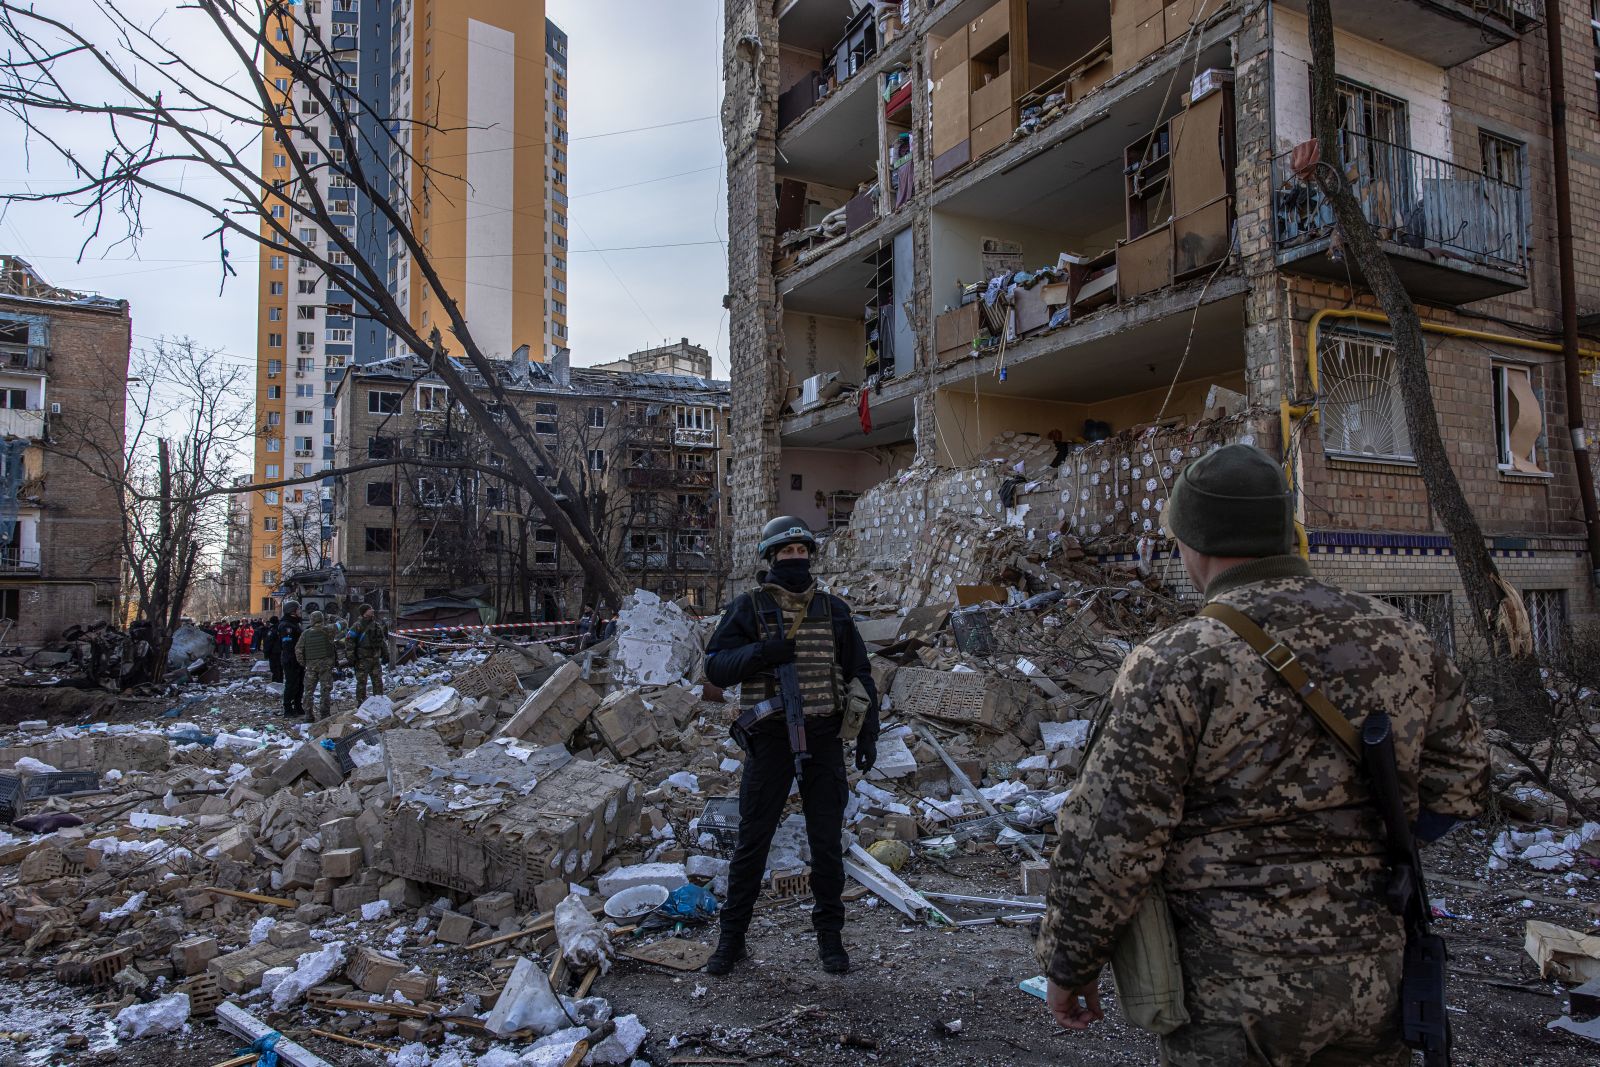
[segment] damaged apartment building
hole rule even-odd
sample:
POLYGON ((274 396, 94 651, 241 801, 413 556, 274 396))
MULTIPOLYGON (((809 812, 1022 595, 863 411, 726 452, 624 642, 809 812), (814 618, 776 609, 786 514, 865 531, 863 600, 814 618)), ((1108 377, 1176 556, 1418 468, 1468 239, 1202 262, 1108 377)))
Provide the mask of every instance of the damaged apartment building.
MULTIPOLYGON (((482 602, 502 621, 574 619, 587 604, 583 576, 529 495, 496 472, 503 462, 444 384, 417 359, 395 357, 348 369, 338 384, 333 409, 336 468, 392 459, 396 464, 339 476, 331 489, 330 538, 320 544, 319 508, 311 508, 304 528, 281 531, 285 538, 307 537, 306 555, 326 561, 322 567, 285 576, 284 591, 318 608, 351 600, 405 612, 438 597, 482 602)), ((727 547, 728 383, 711 380, 710 354, 686 339, 597 367, 572 367, 565 349, 548 363, 530 361, 525 352, 497 367, 501 386, 587 508, 590 524, 633 584, 710 611, 720 601, 729 567, 727 547)), ((496 417, 510 421, 474 370, 460 368, 496 417)), ((550 489, 558 491, 557 470, 535 467, 550 489)))
MULTIPOLYGON (((1263 0, 738 0, 728 5, 724 122, 730 185, 730 283, 736 565, 749 563, 762 516, 794 512, 816 528, 843 528, 880 570, 912 556, 941 512, 1024 526, 1040 542, 1073 537, 1093 556, 1172 563, 1160 526, 1166 486, 1182 464, 1225 441, 1251 441, 1282 457, 1298 500, 1301 548, 1319 574, 1388 597, 1447 631, 1461 600, 1448 541, 1429 507, 1402 410, 1388 325, 1335 232, 1330 205, 1288 166, 1295 148, 1312 138, 1306 4, 1263 0)), ((1576 185, 1596 184, 1598 13, 1585 3, 1334 0, 1346 174, 1424 318, 1432 384, 1449 454, 1505 576, 1523 591, 1540 640, 1554 642, 1563 619, 1594 612, 1585 512, 1567 423, 1546 17, 1560 17, 1576 185)), ((1580 242, 1575 268, 1578 313, 1600 312, 1600 248, 1580 242)), ((1594 341, 1582 341, 1584 402, 1594 411, 1594 341)), ((1592 196, 1573 203, 1575 232, 1600 229, 1592 196)))
POLYGON ((123 472, 104 467, 121 456, 132 323, 127 301, 53 287, 25 259, 0 254, 0 647, 35 647, 57 638, 68 627, 112 620, 119 589, 122 516, 115 481, 123 472))

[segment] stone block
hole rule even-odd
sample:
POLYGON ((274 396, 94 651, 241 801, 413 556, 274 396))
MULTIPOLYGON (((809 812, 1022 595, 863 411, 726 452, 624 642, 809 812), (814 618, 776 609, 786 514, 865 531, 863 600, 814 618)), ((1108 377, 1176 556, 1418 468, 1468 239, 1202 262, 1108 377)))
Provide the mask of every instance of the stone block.
POLYGON ((535 887, 535 901, 538 912, 547 913, 553 912, 555 908, 570 892, 568 884, 562 880, 548 880, 535 887))
POLYGON ((391 981, 408 971, 407 965, 396 958, 366 946, 354 951, 344 975, 359 989, 367 993, 378 994, 385 993, 391 981))
POLYGON ((414 972, 397 975, 391 978, 384 992, 386 996, 391 997, 397 992, 413 1004, 420 1003, 432 997, 437 987, 436 976, 427 973, 414 972))
POLYGON ((179 973, 186 977, 199 974, 206 969, 210 961, 218 955, 218 944, 216 938, 201 936, 182 941, 173 946, 171 953, 172 960, 179 973))
POLYGON ((268 933, 267 943, 280 948, 293 948, 310 946, 312 942, 309 925, 298 921, 279 921, 268 933))
POLYGON ((648 863, 618 868, 600 875, 597 881, 597 888, 600 895, 608 898, 626 889, 642 885, 660 885, 670 891, 688 883, 688 875, 683 863, 648 863))
POLYGON ((526 698, 516 712, 497 731, 496 736, 517 739, 525 738, 539 745, 565 744, 588 719, 600 702, 593 687, 583 680, 581 667, 577 660, 570 660, 557 668, 540 688, 526 698))
POLYGON ((497 926, 504 920, 517 913, 516 903, 511 894, 504 892, 495 892, 481 895, 474 900, 470 906, 472 914, 477 920, 491 926, 497 926))
POLYGON ((301 744, 284 762, 274 769, 272 777, 275 784, 282 790, 291 786, 303 776, 309 775, 321 788, 333 788, 344 782, 344 774, 333 752, 325 748, 316 740, 310 740, 301 744))
POLYGON ((1049 862, 1024 862, 1020 870, 1021 895, 1026 896, 1044 896, 1048 890, 1051 868, 1049 862))
POLYGON ((359 847, 324 850, 321 855, 321 869, 324 876, 336 879, 352 878, 361 870, 363 862, 363 850, 359 847))
POLYGON ((321 875, 321 864, 318 856, 303 849, 296 849, 285 860, 280 870, 280 881, 277 888, 286 892, 292 892, 299 889, 312 887, 321 875))
POLYGON ((465 944, 471 940, 474 923, 472 917, 458 912, 447 912, 441 917, 437 930, 437 939, 450 944, 465 944))
POLYGON ((202 847, 201 854, 208 858, 225 858, 241 863, 249 863, 254 856, 254 842, 253 837, 244 826, 233 826, 213 838, 202 847))
POLYGON ((361 847, 362 842, 357 830, 357 820, 352 817, 342 817, 321 823, 319 832, 324 850, 335 850, 361 847))
POLYGON ((593 715, 593 721, 604 739, 620 759, 626 759, 657 744, 658 736, 655 720, 637 690, 628 689, 609 694, 600 704, 593 715))
POLYGON ((345 885, 334 888, 331 903, 334 912, 348 915, 359 909, 361 905, 379 900, 376 887, 356 885, 345 885))

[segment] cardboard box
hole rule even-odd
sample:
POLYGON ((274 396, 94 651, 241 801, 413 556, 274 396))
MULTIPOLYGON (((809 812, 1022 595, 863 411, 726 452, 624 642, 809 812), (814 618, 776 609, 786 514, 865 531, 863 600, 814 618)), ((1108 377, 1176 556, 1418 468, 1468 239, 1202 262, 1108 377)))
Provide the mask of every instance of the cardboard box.
POLYGON ((953 148, 969 138, 971 128, 970 115, 970 94, 967 87, 967 75, 965 69, 936 80, 931 92, 932 124, 932 146, 936 156, 953 148))
POLYGON ((930 37, 929 54, 930 76, 936 81, 948 74, 964 69, 969 59, 968 35, 965 25, 950 37, 942 41, 936 41, 930 37))
POLYGON ((990 152, 1004 145, 1010 140, 1018 125, 1015 108, 1008 108, 1004 113, 985 122, 971 131, 971 151, 974 159, 981 158, 990 152))
POLYGON ((961 143, 943 152, 937 153, 933 162, 932 175, 936 183, 970 162, 970 139, 964 139, 961 143))
POLYGON ((1000 0, 971 22, 968 28, 968 43, 969 55, 975 58, 983 56, 987 53, 1007 49, 1010 30, 1010 14, 1011 0, 1000 0))
POLYGON ((940 314, 936 319, 936 348, 943 361, 950 361, 942 358, 948 354, 956 358, 970 350, 972 342, 978 333, 980 322, 980 308, 976 302, 940 314))
POLYGON ((1224 108, 1229 106, 1229 94, 1214 93, 1198 101, 1172 120, 1171 131, 1173 187, 1172 191, 1174 216, 1190 214, 1228 194, 1233 186, 1221 140, 1224 127, 1224 108))
POLYGON ((1010 78, 1008 74, 1000 74, 972 92, 969 106, 971 123, 974 128, 1010 109, 1013 102, 1011 92, 1010 78))
MULTIPOLYGON (((1029 288, 1017 288, 1014 295, 1014 326, 1017 337, 1024 336, 1043 328, 1049 324, 1052 312, 1048 303, 1047 286, 1040 284, 1029 288)), ((1064 293, 1058 304, 1066 302, 1064 293)))
POLYGON ((1174 278, 1181 278, 1194 273, 1208 271, 1228 255, 1232 242, 1232 225, 1233 217, 1231 197, 1223 196, 1209 204, 1176 219, 1172 225, 1174 252, 1174 278))
POLYGON ((1117 252, 1119 300, 1126 301, 1140 295, 1165 288, 1172 282, 1173 253, 1171 225, 1163 225, 1134 240, 1119 244, 1117 252))
POLYGON ((1158 10, 1154 15, 1140 23, 1132 24, 1120 24, 1113 20, 1112 27, 1113 55, 1114 72, 1119 73, 1137 66, 1144 58, 1161 49, 1166 43, 1164 15, 1158 10))

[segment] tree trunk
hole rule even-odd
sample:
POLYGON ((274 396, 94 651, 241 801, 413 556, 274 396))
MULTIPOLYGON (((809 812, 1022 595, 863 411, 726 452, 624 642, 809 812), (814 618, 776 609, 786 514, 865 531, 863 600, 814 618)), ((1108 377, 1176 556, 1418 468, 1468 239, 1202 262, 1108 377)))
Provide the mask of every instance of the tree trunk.
POLYGON ((1308 0, 1313 124, 1322 159, 1314 168, 1312 181, 1329 200, 1340 232, 1362 275, 1389 319, 1396 357, 1401 398, 1414 455, 1432 507, 1451 540, 1457 566, 1476 627, 1488 648, 1498 647, 1496 632, 1506 594, 1482 531, 1456 477, 1442 438, 1428 375, 1423 334, 1415 306, 1346 179, 1339 126, 1334 29, 1329 0, 1308 0))

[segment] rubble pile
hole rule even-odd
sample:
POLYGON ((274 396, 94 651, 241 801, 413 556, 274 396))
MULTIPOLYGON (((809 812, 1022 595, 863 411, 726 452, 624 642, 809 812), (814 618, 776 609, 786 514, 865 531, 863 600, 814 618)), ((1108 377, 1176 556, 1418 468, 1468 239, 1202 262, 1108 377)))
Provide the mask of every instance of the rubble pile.
POLYGON ((710 886, 726 869, 725 861, 678 850, 664 802, 679 786, 650 787, 691 766, 719 775, 723 756, 700 760, 701 693, 683 675, 699 670, 702 631, 679 607, 639 594, 640 617, 618 637, 646 649, 627 667, 607 643, 568 657, 483 636, 478 649, 416 660, 380 695, 347 709, 315 724, 224 726, 208 721, 204 705, 243 693, 259 703, 276 699, 276 687, 253 673, 190 697, 157 722, 80 728, 30 721, 0 757, 0 802, 10 831, 0 837, 0 952, 67 985, 92 989, 124 1040, 170 1033, 203 1019, 250 1038, 304 1024, 332 1043, 387 1050, 402 1061, 532 1062, 518 1057, 593 1037, 588 1062, 628 1063, 647 1029, 589 991, 612 959, 611 926, 588 918, 629 885, 710 886), (621 685, 612 672, 649 677, 652 685, 621 685))
POLYGON ((917 464, 868 491, 856 503, 849 526, 830 537, 818 569, 857 610, 868 615, 955 600, 956 587, 1001 578, 1012 568, 1038 578, 1030 568, 1052 558, 1058 565, 1080 561, 1086 548, 1098 555, 1132 554, 1150 562, 1171 481, 1186 464, 1227 443, 1252 443, 1259 430, 1254 414, 1218 417, 1185 427, 1148 426, 1087 444, 1069 445, 1026 433, 1003 431, 974 465, 953 469, 917 464))

